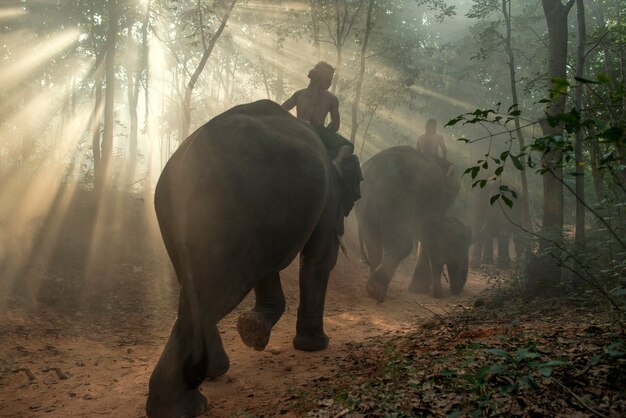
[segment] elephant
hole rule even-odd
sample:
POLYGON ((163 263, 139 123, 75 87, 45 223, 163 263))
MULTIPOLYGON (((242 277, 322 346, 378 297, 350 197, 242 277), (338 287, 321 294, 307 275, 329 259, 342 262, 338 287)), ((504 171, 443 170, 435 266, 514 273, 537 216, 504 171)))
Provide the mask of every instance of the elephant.
POLYGON ((431 266, 426 247, 418 244, 418 258, 412 280, 409 286, 409 290, 416 293, 428 293, 431 289, 438 294, 441 294, 440 276, 434 277, 432 271, 443 271, 443 264, 447 267, 450 285, 450 294, 455 295, 461 293, 467 280, 469 265, 469 248, 472 242, 472 232, 470 228, 454 217, 445 217, 436 236, 435 243, 440 253, 441 266, 431 266))
POLYGON ((522 203, 516 200, 511 209, 506 205, 490 204, 490 198, 500 192, 498 183, 492 181, 474 193, 474 199, 475 222, 474 231, 475 241, 471 251, 470 267, 476 269, 485 264, 494 264, 494 251, 493 240, 497 239, 497 255, 495 259, 495 265, 501 268, 508 268, 511 263, 509 245, 512 237, 515 244, 515 250, 518 257, 523 253, 524 243, 519 231, 513 223, 522 223, 522 203))
POLYGON ((369 296, 382 303, 385 299, 388 286, 399 263, 409 255, 415 241, 421 241, 432 267, 433 296, 442 297, 440 281, 441 269, 444 263, 437 243, 445 213, 452 203, 460 187, 459 180, 450 168, 450 164, 437 157, 424 154, 409 146, 396 146, 382 151, 371 158, 362 167, 364 179, 361 189, 361 199, 355 204, 355 212, 358 224, 358 233, 362 248, 369 260, 371 272, 366 288, 369 296))
POLYGON ((234 107, 211 119, 182 142, 165 166, 155 189, 155 209, 163 240, 180 285, 178 315, 162 354, 151 375, 146 410, 148 417, 197 416, 207 409, 207 401, 197 388, 205 378, 215 378, 227 372, 230 364, 217 327, 218 322, 235 308, 253 288, 256 306, 238 317, 237 328, 244 344, 257 350, 263 350, 268 342, 272 328, 284 312, 286 304, 278 273, 300 253, 300 295, 294 344, 297 350, 314 351, 326 349, 330 340, 324 331, 323 314, 328 279, 337 259, 339 244, 338 232, 347 214, 342 205, 340 175, 331 163, 332 157, 310 125, 297 119, 279 105, 268 99, 234 107))

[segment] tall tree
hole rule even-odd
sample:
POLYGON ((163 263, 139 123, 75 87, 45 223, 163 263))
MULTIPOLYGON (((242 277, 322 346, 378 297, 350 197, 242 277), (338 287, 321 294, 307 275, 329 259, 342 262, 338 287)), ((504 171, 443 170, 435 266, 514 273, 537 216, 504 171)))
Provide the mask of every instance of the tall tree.
POLYGON ((360 54, 360 64, 356 87, 355 90, 355 95, 352 106, 352 113, 351 111, 352 120, 350 140, 353 144, 355 143, 356 135, 359 125, 358 114, 366 66, 366 59, 367 51, 370 35, 372 28, 372 14, 374 6, 374 0, 369 0, 364 31, 364 34, 360 54))
MULTIPOLYGON (((517 88, 515 56, 512 43, 512 23, 511 0, 501 0, 501 10, 505 20, 506 33, 505 38, 505 50, 508 57, 509 76, 512 102, 514 106, 519 108, 519 100, 517 88)), ((522 222, 526 228, 529 224, 529 195, 527 174, 525 169, 523 160, 519 160, 522 165, 522 169, 520 173, 522 185, 522 194, 521 198, 522 212, 522 222)), ((518 142, 520 153, 525 149, 525 140, 523 132, 521 128, 519 116, 514 116, 515 132, 518 142)))
MULTIPOLYGON (((575 240, 577 247, 582 250, 585 246, 585 208, 583 204, 585 197, 584 183, 585 165, 583 153, 583 132, 581 129, 577 131, 575 141, 575 175, 575 189, 577 197, 576 204, 576 217, 575 240)), ((578 35, 576 69, 576 78, 581 79, 585 77, 585 47, 587 39, 586 32, 586 28, 585 9, 583 0, 576 0, 577 9, 578 35)), ((583 85, 579 81, 575 91, 575 105, 582 113, 583 105, 583 85)))
MULTIPOLYGON (((543 176, 543 205, 542 232, 545 237, 552 241, 560 242, 563 237, 564 209, 562 152, 559 147, 550 147, 542 156, 542 167, 547 171, 543 176)), ((568 15, 576 0, 568 0, 565 5, 559 0, 541 0, 548 28, 548 64, 547 73, 549 90, 555 90, 555 81, 566 79, 568 48, 568 15)), ((545 111, 548 117, 541 125, 544 136, 548 137, 557 138, 563 134, 563 128, 561 124, 548 122, 565 111, 565 95, 559 95, 553 102, 548 105, 545 111)), ((560 268, 544 270, 554 280, 558 280, 560 276, 560 268)), ((542 241, 540 245, 540 252, 553 246, 547 241, 542 241)))
POLYGON ((107 41, 105 63, 105 77, 106 85, 104 103, 104 125, 101 145, 100 146, 100 165, 101 171, 96 173, 96 181, 95 185, 97 190, 101 191, 106 184, 110 174, 113 151, 113 134, 115 121, 114 112, 115 88, 116 84, 115 79, 115 60, 119 18, 117 0, 112 0, 108 2, 108 22, 107 41))

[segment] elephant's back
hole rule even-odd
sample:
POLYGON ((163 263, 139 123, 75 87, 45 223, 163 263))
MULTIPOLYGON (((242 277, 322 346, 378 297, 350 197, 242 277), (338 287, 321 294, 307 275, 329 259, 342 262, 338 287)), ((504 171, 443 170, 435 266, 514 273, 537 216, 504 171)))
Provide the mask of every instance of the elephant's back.
POLYGON ((445 174, 435 160, 431 157, 423 154, 408 146, 397 146, 385 150, 377 154, 365 163, 363 167, 364 187, 369 190, 376 190, 389 198, 402 199, 412 192, 419 190, 420 194, 431 193, 442 187, 445 178, 445 174))
POLYGON ((287 248, 291 251, 288 257, 296 256, 290 248, 304 245, 323 209, 328 183, 326 150, 312 131, 274 102, 266 100, 236 107, 214 118, 200 128, 181 144, 164 169, 155 192, 155 204, 160 224, 174 224, 185 213, 187 239, 194 235, 212 243, 219 243, 219 250, 225 258, 236 253, 247 259, 271 259, 270 264, 281 263, 287 248))
POLYGON ((408 146, 397 146, 382 151, 374 156, 364 164, 362 168, 364 180, 361 187, 362 191, 362 199, 358 203, 357 211, 370 213, 370 216, 378 216, 402 219, 408 222, 416 222, 432 216, 441 205, 442 195, 445 184, 445 174, 434 158, 423 154, 408 146))

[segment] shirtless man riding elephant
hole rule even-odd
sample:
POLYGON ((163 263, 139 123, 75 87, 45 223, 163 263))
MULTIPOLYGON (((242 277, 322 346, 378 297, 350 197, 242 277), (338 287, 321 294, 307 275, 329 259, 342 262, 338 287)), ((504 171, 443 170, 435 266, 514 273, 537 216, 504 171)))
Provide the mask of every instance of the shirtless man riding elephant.
POLYGON ((345 216, 350 212, 354 203, 360 196, 359 183, 363 180, 358 159, 353 153, 354 145, 348 140, 337 133, 340 126, 339 103, 338 98, 328 90, 331 85, 335 69, 329 64, 321 60, 309 71, 308 76, 310 80, 308 87, 297 91, 287 100, 281 106, 290 112, 295 106, 297 118, 310 124, 322 141, 329 152, 333 164, 340 176, 343 190, 342 197, 343 208, 345 216), (330 115, 330 122, 326 127, 325 123, 327 115, 330 115))

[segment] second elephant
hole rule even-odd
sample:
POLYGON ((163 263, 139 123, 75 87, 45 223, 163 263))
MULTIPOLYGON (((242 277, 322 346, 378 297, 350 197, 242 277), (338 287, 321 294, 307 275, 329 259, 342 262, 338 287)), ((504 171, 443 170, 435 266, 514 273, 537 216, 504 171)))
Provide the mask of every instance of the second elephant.
MULTIPOLYGON (((449 164, 435 157, 425 155, 408 146, 397 146, 385 150, 377 154, 365 163, 362 168, 364 179, 361 190, 362 197, 355 206, 360 241, 370 263, 371 274, 366 286, 369 296, 380 302, 384 302, 388 286, 397 267, 412 251, 414 241, 419 240, 427 248, 430 261, 432 278, 439 278, 441 273, 440 269, 443 265, 437 239, 445 213, 452 203, 459 189, 459 182, 457 176, 448 172, 449 164)), ((437 281, 432 280, 434 297, 442 297, 441 287, 436 285, 437 281)))

